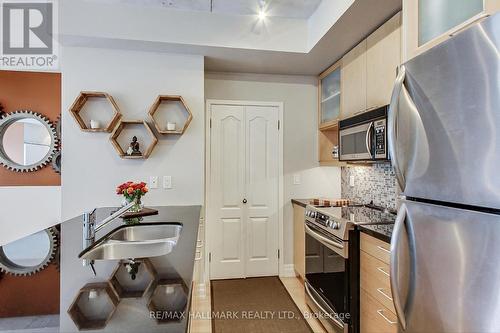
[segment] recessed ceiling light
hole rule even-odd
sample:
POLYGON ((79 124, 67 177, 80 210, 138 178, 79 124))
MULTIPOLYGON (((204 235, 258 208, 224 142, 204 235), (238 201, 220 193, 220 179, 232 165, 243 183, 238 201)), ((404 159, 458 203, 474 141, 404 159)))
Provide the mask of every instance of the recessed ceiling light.
POLYGON ((266 1, 264 0, 259 0, 259 11, 258 16, 259 20, 263 20, 267 17, 266 6, 266 1))
POLYGON ((258 14, 258 16, 259 20, 264 20, 267 16, 267 12, 266 14, 265 10, 261 9, 258 14))

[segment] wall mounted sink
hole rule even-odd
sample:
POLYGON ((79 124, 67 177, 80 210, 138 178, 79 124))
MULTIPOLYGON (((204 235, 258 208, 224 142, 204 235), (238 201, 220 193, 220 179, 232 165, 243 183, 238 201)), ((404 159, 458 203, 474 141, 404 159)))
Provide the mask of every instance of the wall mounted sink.
POLYGON ((148 258, 165 255, 171 252, 177 244, 182 228, 182 224, 171 222, 166 223, 142 224, 129 226, 125 225, 118 228, 108 234, 96 242, 80 253, 79 258, 91 260, 107 260, 148 258))

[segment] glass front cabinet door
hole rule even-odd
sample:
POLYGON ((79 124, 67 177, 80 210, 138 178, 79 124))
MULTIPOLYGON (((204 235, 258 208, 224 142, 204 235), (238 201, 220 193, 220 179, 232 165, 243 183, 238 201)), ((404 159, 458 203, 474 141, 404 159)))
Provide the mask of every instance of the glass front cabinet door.
POLYGON ((500 10, 500 0, 403 0, 403 23, 404 37, 406 41, 405 60, 408 60, 453 36, 473 24, 476 23, 500 10))
POLYGON ((340 62, 332 66, 320 75, 319 80, 319 128, 322 129, 337 126, 340 115, 341 104, 340 100, 341 92, 341 86, 340 82, 341 78, 340 62))

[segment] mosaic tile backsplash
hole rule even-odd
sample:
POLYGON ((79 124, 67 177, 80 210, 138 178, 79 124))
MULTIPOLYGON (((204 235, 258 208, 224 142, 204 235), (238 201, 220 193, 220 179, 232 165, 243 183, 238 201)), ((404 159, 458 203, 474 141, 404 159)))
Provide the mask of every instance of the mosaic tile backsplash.
POLYGON ((362 203, 369 203, 371 200, 376 205, 392 209, 396 209, 396 201, 399 191, 394 171, 390 163, 384 163, 382 164, 375 164, 371 166, 354 166, 342 167, 341 176, 341 188, 342 198, 348 199, 362 203), (349 186, 350 175, 354 175, 354 187, 349 186))

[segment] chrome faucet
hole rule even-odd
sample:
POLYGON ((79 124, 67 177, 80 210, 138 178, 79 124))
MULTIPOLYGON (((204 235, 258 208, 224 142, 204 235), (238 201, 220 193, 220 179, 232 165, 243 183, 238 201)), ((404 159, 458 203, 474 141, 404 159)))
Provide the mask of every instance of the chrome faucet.
MULTIPOLYGON (((96 208, 91 212, 85 212, 83 215, 83 249, 87 248, 95 242, 95 234, 110 222, 114 220, 122 215, 132 207, 137 202, 132 201, 96 225, 96 208)), ((84 267, 90 266, 95 277, 96 275, 96 271, 94 265, 94 261, 92 260, 83 259, 82 263, 84 267)))

